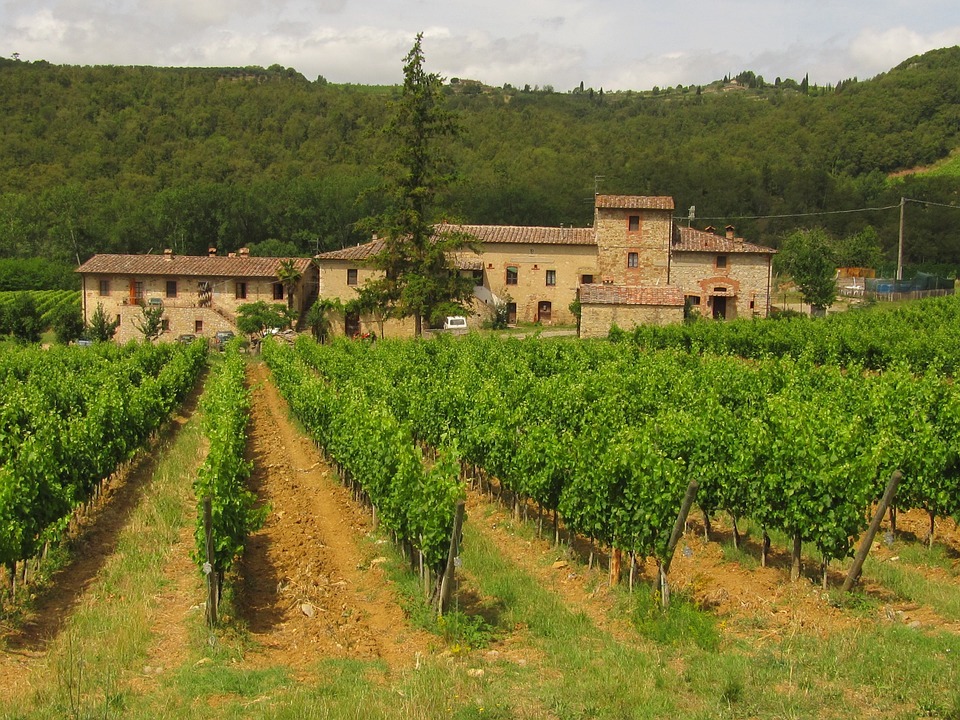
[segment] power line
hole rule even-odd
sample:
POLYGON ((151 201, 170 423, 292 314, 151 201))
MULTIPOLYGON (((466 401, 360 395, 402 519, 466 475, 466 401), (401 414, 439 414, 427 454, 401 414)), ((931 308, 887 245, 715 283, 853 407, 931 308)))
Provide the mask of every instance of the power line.
MULTIPOLYGON (((869 207, 856 209, 846 210, 823 211, 803 213, 759 215, 725 216, 704 217, 696 218, 699 220, 747 220, 770 219, 795 218, 828 215, 881 211, 899 208, 899 202, 898 204, 879 207, 869 207)), ((684 217, 678 217, 674 219, 680 220, 687 219, 684 217)), ((926 202, 924 201, 910 201, 913 202, 926 202)), ((944 207, 957 207, 948 205, 944 207)))
MULTIPOLYGON (((750 220, 796 218, 858 213, 883 211, 900 208, 900 203, 892 205, 875 207, 868 207, 846 210, 821 211, 802 213, 759 215, 719 216, 696 218, 701 221, 720 220, 750 220)), ((903 198, 907 202, 960 210, 960 206, 910 198, 903 198)), ((688 218, 677 216, 674 220, 684 220, 688 218)))
POLYGON ((909 198, 904 198, 905 201, 919 204, 928 205, 947 208, 960 210, 960 206, 941 203, 931 201, 921 200, 909 198))

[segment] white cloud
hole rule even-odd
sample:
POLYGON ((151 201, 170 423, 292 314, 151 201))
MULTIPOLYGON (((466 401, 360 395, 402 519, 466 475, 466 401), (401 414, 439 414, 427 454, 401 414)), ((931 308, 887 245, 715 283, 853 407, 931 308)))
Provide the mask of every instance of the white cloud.
POLYGON ((960 44, 960 25, 944 29, 924 35, 902 25, 884 30, 868 28, 861 31, 851 43, 849 52, 852 63, 858 66, 866 68, 868 77, 887 70, 910 57, 932 49, 960 44))
POLYGON ((418 31, 424 31, 428 68, 447 77, 468 77, 494 85, 551 85, 561 91, 583 83, 596 88, 645 90, 655 86, 702 84, 748 68, 767 78, 810 76, 811 82, 824 84, 855 76, 868 78, 926 50, 960 43, 960 25, 943 28, 956 0, 926 0, 906 7, 905 0, 875 0, 868 13, 852 4, 814 0, 806 5, 780 0, 731 0, 727 3, 679 0, 669 6, 638 0, 407 0, 403 3, 375 0, 37 0, 0 0, 0 53, 59 63, 234 66, 279 64, 295 68, 311 79, 321 74, 334 82, 397 83, 402 77, 402 60, 418 31))

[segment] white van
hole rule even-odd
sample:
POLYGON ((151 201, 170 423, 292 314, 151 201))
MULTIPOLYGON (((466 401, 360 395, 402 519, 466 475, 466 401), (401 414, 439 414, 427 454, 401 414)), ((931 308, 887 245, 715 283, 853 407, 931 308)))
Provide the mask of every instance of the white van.
POLYGON ((443 331, 458 334, 467 332, 468 329, 466 316, 447 316, 444 321, 443 326, 443 331))

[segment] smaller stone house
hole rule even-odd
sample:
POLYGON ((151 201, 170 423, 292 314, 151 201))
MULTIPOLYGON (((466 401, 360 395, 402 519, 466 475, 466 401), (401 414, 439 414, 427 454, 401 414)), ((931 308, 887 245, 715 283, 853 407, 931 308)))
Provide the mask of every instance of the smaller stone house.
POLYGON ((161 255, 135 255, 101 254, 93 256, 76 270, 82 277, 82 307, 85 322, 89 322, 98 305, 102 306, 108 317, 120 321, 115 339, 120 342, 142 337, 136 325, 145 306, 160 306, 164 307, 162 340, 172 340, 184 333, 210 337, 219 331, 238 331, 235 324, 237 308, 242 304, 263 301, 270 303, 288 303, 286 289, 278 278, 278 266, 282 261, 291 260, 302 276, 293 293, 294 308, 302 314, 317 297, 317 270, 310 258, 277 258, 251 257, 245 250, 226 256, 219 256, 213 248, 208 256, 181 256, 167 250, 161 255))
POLYGON ((767 317, 770 311, 773 249, 749 243, 736 236, 732 226, 727 226, 725 237, 714 234, 711 228, 703 231, 677 225, 674 236, 671 254, 671 282, 682 288, 685 300, 691 310, 714 319, 726 319, 767 317))

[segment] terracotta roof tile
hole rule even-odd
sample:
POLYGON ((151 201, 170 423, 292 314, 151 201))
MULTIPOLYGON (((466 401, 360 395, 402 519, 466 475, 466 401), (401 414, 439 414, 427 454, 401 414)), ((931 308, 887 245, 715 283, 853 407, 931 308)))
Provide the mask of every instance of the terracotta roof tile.
POLYGON ((376 254, 382 250, 384 244, 382 240, 377 239, 366 243, 341 249, 319 254, 315 256, 318 259, 358 261, 363 261, 376 254))
POLYGON ((437 231, 441 233, 449 231, 465 233, 474 237, 478 242, 490 244, 505 243, 553 245, 596 245, 595 230, 591 227, 540 227, 485 225, 463 225, 445 224, 437 227, 437 231))
POLYGON ((727 237, 686 227, 677 226, 673 247, 674 251, 689 252, 748 253, 775 254, 776 250, 771 248, 746 242, 741 238, 728 239, 727 237))
POLYGON ((236 256, 186 256, 97 254, 78 267, 77 272, 83 274, 114 274, 156 276, 243 277, 272 278, 277 276, 277 266, 281 260, 293 259, 300 272, 305 272, 312 262, 311 258, 287 258, 236 256))
POLYGON ((675 210, 674 198, 667 196, 639 196, 617 195, 596 195, 595 200, 596 208, 623 209, 675 210))
MULTIPOLYGON (((436 226, 435 233, 464 233, 473 237, 480 244, 510 243, 544 245, 596 245, 595 234, 592 227, 541 227, 478 225, 443 224, 436 226)), ((364 261, 383 249, 383 240, 377 239, 360 245, 318 254, 317 259, 364 261)))
POLYGON ((669 306, 683 306, 684 302, 683 290, 676 286, 610 285, 600 284, 589 284, 580 286, 580 300, 582 304, 608 304, 631 305, 669 306))

